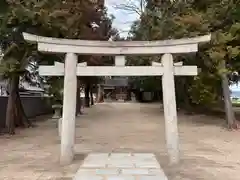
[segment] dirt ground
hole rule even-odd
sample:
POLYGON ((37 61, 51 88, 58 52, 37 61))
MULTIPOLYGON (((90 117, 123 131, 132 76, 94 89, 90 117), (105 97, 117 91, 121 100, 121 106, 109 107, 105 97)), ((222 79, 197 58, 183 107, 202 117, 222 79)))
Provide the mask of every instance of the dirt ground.
POLYGON ((84 110, 85 114, 77 118, 76 141, 76 156, 72 165, 64 167, 58 166, 59 147, 60 141, 58 135, 58 131, 54 120, 43 121, 37 123, 38 127, 31 129, 23 130, 19 130, 15 136, 0 136, 0 180, 70 180, 81 164, 81 162, 89 152, 150 152, 156 154, 161 165, 170 180, 240 180, 240 132, 236 131, 230 132, 223 128, 223 120, 211 117, 203 116, 189 116, 179 113, 179 127, 181 151, 181 161, 180 165, 173 167, 168 164, 168 158, 166 153, 164 129, 164 123, 163 110, 159 104, 117 103, 114 104, 106 103, 96 105, 89 109, 84 110))

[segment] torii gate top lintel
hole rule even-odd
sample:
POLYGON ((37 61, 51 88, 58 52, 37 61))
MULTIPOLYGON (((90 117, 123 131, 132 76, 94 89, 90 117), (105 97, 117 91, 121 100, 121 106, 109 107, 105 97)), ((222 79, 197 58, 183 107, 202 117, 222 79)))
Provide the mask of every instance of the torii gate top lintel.
POLYGON ((187 38, 174 40, 152 41, 109 41, 83 40, 69 39, 65 39, 46 37, 34 35, 27 33, 23 33, 24 39, 30 42, 38 43, 38 50, 45 52, 65 53, 88 54, 120 55, 137 54, 152 54, 175 53, 181 53, 198 52, 198 43, 209 42, 211 39, 211 35, 200 36, 193 38, 187 38))

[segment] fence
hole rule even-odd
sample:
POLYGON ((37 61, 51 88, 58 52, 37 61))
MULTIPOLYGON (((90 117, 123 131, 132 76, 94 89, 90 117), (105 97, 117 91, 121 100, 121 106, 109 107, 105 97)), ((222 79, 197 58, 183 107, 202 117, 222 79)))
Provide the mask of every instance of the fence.
MULTIPOLYGON (((47 103, 47 99, 46 97, 32 96, 21 96, 23 107, 27 116, 27 117, 32 118, 40 115, 47 114, 52 112, 51 106, 47 103)), ((0 128, 2 128, 5 126, 6 112, 8 97, 1 96, 0 99, 0 128)))

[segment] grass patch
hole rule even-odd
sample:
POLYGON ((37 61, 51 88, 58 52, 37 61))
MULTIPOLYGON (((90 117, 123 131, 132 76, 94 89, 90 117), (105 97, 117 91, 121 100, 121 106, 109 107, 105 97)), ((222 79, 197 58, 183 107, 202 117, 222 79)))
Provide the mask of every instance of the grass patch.
POLYGON ((232 103, 233 107, 240 107, 240 103, 232 103))

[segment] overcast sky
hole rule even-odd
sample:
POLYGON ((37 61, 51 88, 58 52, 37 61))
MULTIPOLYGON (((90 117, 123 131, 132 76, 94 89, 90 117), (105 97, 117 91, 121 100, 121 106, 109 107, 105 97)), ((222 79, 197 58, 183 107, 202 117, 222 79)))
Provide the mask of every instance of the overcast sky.
POLYGON ((136 13, 130 13, 126 11, 115 8, 116 5, 124 4, 125 3, 134 2, 136 1, 137 4, 138 0, 110 0, 106 0, 106 5, 108 9, 108 13, 111 14, 113 14, 115 17, 116 18, 113 24, 113 26, 117 28, 120 32, 120 35, 123 36, 127 36, 128 32, 130 29, 132 22, 136 20, 138 17, 136 13))

